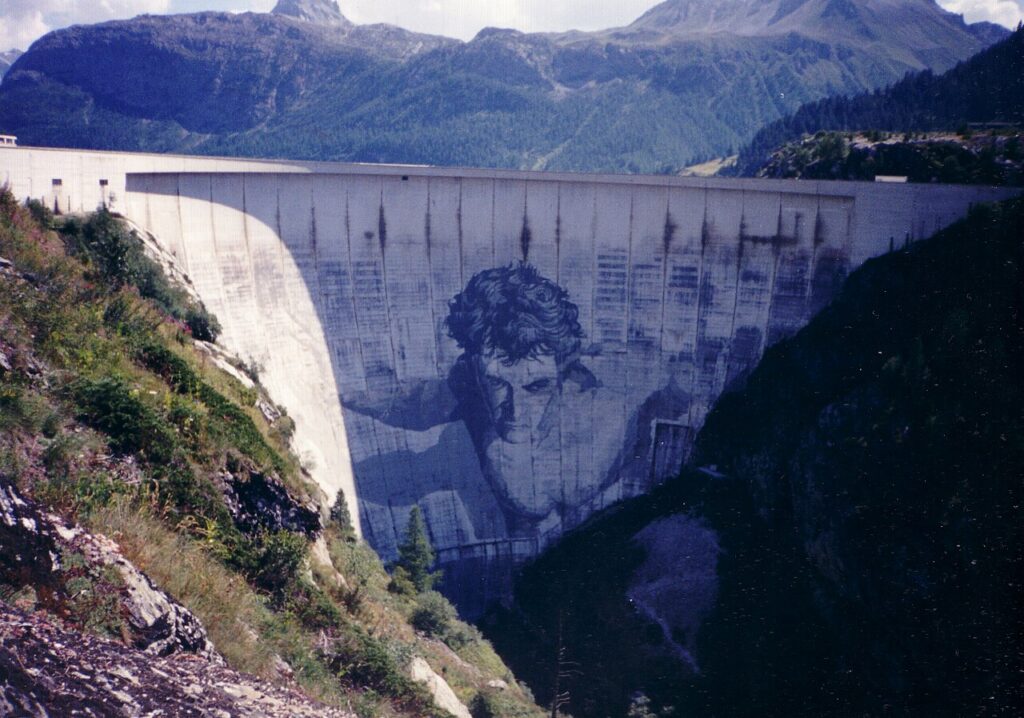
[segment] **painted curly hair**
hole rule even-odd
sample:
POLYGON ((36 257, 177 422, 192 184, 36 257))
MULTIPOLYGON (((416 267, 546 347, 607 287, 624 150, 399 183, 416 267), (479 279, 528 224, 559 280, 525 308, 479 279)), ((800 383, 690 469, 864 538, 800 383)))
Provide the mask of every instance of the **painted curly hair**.
POLYGON ((568 299, 568 293, 552 281, 542 276, 532 265, 521 262, 504 267, 482 271, 473 276, 463 291, 449 301, 449 315, 446 320, 449 335, 469 354, 495 353, 505 365, 511 365, 523 359, 552 354, 562 364, 579 351, 584 333, 578 321, 578 307, 568 299))

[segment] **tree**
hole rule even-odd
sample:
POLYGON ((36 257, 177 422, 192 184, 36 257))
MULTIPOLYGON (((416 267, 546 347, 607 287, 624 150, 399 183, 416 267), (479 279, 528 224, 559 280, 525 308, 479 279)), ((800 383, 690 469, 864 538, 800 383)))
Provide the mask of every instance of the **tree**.
POLYGON ((426 528, 418 506, 413 506, 408 521, 403 542, 398 548, 399 557, 396 563, 397 568, 403 570, 417 592, 422 592, 430 589, 440 574, 430 572, 435 560, 435 555, 426 532, 426 528))
POLYGON ((343 491, 339 489, 336 496, 336 499, 330 510, 330 520, 336 524, 345 534, 352 534, 354 530, 353 524, 346 498, 343 491))

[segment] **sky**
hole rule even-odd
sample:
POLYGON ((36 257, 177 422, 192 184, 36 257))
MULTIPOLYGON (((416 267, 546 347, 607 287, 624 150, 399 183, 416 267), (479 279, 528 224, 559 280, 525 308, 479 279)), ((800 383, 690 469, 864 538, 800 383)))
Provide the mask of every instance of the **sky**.
MULTIPOLYGON (((355 23, 387 22, 412 30, 469 39, 486 26, 509 27, 525 31, 593 30, 625 25, 656 4, 659 0, 340 0, 341 11, 355 23)), ((36 39, 50 30, 78 23, 92 23, 150 13, 176 13, 206 10, 268 12, 276 0, 0 0, 0 51, 12 48, 25 49, 36 39)), ((1024 0, 937 0, 948 10, 963 14, 969 22, 986 20, 1013 27, 1024 17, 1024 0)))

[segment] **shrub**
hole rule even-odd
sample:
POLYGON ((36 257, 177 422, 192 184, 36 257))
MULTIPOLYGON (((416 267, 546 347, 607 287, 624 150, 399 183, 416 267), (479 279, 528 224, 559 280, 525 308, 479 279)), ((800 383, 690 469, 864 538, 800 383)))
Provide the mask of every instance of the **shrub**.
POLYGON ((108 375, 95 380, 82 378, 74 386, 73 390, 81 419, 108 435, 111 448, 115 451, 126 454, 137 454, 144 459, 158 463, 165 463, 171 461, 176 443, 174 433, 158 413, 138 396, 138 392, 129 385, 124 378, 117 375, 108 375))
POLYGON ((457 612, 444 596, 435 591, 428 591, 421 594, 417 599, 417 607, 410 618, 410 622, 413 627, 429 636, 443 639, 449 632, 453 624, 457 619, 457 612))
POLYGON ((76 437, 62 434, 53 438, 43 453, 42 460, 48 476, 52 479, 61 480, 66 480, 70 473, 72 465, 72 457, 79 447, 80 443, 76 437))
POLYGON ((38 199, 30 199, 26 201, 26 206, 34 220, 42 227, 52 227, 54 216, 52 211, 38 199))
POLYGON ((328 658, 337 675, 349 685, 369 688, 389 696, 415 695, 417 691, 414 683, 404 673, 412 658, 411 648, 399 642, 373 636, 357 626, 352 626, 351 631, 338 637, 333 643, 328 658))
POLYGON ((480 692, 474 697, 468 707, 473 718, 535 718, 538 714, 536 710, 514 700, 502 692, 480 692))
POLYGON ((186 312, 184 320, 194 338, 198 340, 209 342, 215 342, 222 329, 216 317, 212 314, 201 304, 197 305, 193 304, 186 312))
POLYGON ((302 535, 286 531, 280 531, 269 533, 261 533, 251 540, 247 550, 240 551, 236 559, 249 576, 253 584, 283 599, 285 589, 290 586, 297 577, 304 561, 307 545, 306 539, 302 535))
POLYGON ((338 608, 321 588, 304 579, 294 580, 290 588, 288 596, 285 602, 285 608, 295 616, 304 627, 313 630, 327 630, 338 626, 342 621, 342 615, 338 608))
POLYGON ((416 586, 412 581, 408 572, 403 566, 398 565, 394 568, 391 579, 388 585, 388 591, 392 593, 404 596, 414 596, 417 592, 416 586))
POLYGON ((195 338, 205 341, 215 341, 221 330, 218 320, 202 304, 195 301, 183 290, 169 281, 158 263, 148 256, 140 239, 123 223, 104 208, 92 215, 83 223, 75 219, 67 220, 60 230, 71 253, 91 263, 110 287, 117 289, 124 285, 134 286, 141 296, 154 302, 163 312, 186 324, 195 338))

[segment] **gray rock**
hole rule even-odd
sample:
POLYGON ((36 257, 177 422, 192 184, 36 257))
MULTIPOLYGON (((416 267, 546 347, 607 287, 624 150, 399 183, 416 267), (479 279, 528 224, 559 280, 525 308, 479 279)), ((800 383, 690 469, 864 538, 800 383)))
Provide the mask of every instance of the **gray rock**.
POLYGON ((128 715, 137 716, 178 716, 195 715, 242 718, 354 718, 351 713, 317 703, 295 691, 272 685, 229 669, 220 663, 196 657, 188 659, 156 657, 123 644, 65 630, 38 614, 28 615, 0 602, 0 715, 20 715, 44 718, 60 718, 71 715, 94 716, 128 715))
POLYGON ((351 23, 341 12, 336 0, 279 0, 271 14, 282 15, 321 25, 345 27, 350 27, 351 23))
POLYGON ((410 676, 414 682, 423 684, 431 694, 436 705, 457 718, 473 718, 464 704, 458 699, 454 692, 445 680, 435 672, 423 658, 415 657, 410 666, 410 676))
POLYGON ((274 532, 282 530, 297 532, 313 538, 321 531, 322 525, 319 509, 313 504, 302 503, 291 496, 282 482, 276 475, 264 473, 247 461, 236 457, 229 457, 226 471, 219 477, 226 504, 237 526, 243 531, 250 534, 266 531, 274 532))
POLYGON ((101 569, 113 568, 124 585, 118 596, 131 631, 134 647, 149 654, 163 656, 181 652, 197 654, 213 662, 222 661, 198 618, 160 589, 124 557, 115 543, 102 535, 91 534, 77 526, 69 526, 58 516, 45 512, 38 505, 22 497, 14 485, 0 485, 0 546, 5 547, 0 559, 0 580, 17 588, 30 585, 40 594, 52 596, 48 601, 58 608, 65 593, 61 556, 69 552, 85 557, 89 574, 98 574, 101 569))

